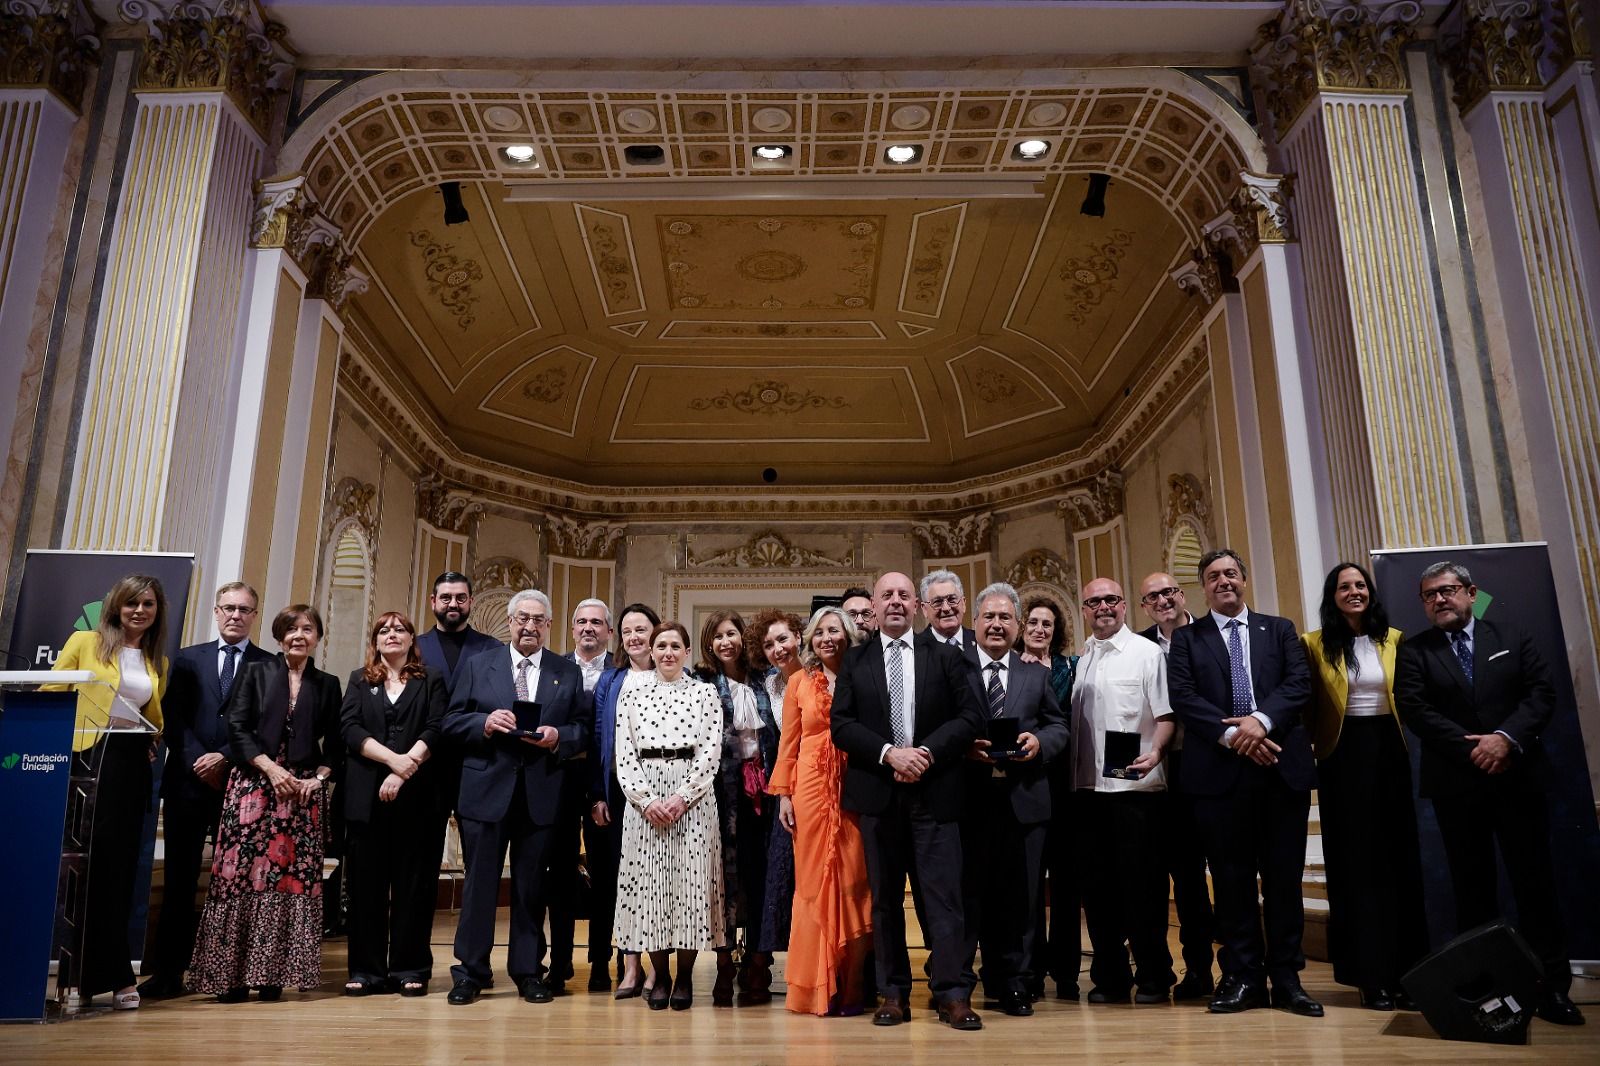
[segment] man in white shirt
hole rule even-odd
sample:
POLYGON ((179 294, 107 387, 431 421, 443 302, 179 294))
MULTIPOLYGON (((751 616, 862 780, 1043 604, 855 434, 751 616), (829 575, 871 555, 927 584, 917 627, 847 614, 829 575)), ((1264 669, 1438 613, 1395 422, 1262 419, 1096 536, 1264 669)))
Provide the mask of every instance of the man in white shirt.
POLYGON ((1167 878, 1160 844, 1166 785, 1162 758, 1175 729, 1167 696, 1165 657, 1157 646, 1133 633, 1126 625, 1127 602, 1117 581, 1098 577, 1084 585, 1082 610, 1088 637, 1071 696, 1075 786, 1078 792, 1086 842, 1082 872, 1085 917, 1093 949, 1089 1003, 1126 1003, 1131 990, 1140 1004, 1166 1003, 1174 979, 1166 936, 1167 878), (1127 962, 1131 946, 1136 969, 1127 962))
POLYGON ((963 586, 959 576, 950 571, 941 569, 926 574, 919 585, 919 605, 930 632, 939 642, 953 645, 958 649, 971 647, 975 640, 974 630, 964 627, 967 609, 963 586))

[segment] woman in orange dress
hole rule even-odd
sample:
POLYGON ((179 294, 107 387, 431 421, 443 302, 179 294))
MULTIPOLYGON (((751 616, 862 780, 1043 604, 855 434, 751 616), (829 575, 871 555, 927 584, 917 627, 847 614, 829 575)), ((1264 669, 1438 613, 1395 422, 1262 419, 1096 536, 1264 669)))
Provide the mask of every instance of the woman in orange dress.
POLYGON ((838 606, 818 609, 805 628, 801 644, 802 673, 790 680, 785 696, 780 746, 768 790, 779 797, 778 822, 794 836, 795 894, 785 975, 788 987, 786 1007, 793 1012, 820 1015, 856 1015, 863 1010, 864 962, 871 943, 871 900, 864 850, 856 816, 840 808, 841 782, 846 756, 833 745, 830 733, 831 703, 837 669, 847 648, 858 640, 857 629, 838 606))

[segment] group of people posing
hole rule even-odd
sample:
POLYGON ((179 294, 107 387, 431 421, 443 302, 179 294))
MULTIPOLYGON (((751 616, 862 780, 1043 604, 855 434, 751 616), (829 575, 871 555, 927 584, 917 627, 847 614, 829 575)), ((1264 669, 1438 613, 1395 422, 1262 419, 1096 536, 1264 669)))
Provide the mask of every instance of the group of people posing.
POLYGON ((1139 589, 1149 628, 1134 632, 1122 586, 1101 576, 1081 586, 1085 641, 1072 653, 1059 604, 995 582, 969 602, 956 574, 886 575, 811 614, 712 612, 696 635, 646 605, 582 601, 571 615, 573 653, 548 651, 553 607, 537 589, 510 598, 508 644, 471 628, 471 581, 452 571, 435 580, 428 633, 397 611, 375 618, 362 667, 343 685, 313 664, 323 622, 310 605, 285 607, 270 624, 278 655, 250 643, 258 596, 237 581, 216 592, 217 639, 162 657, 167 604, 156 579, 130 575, 107 594, 98 630, 73 635, 55 666, 94 670, 108 685, 80 689, 79 716, 101 726, 141 716, 164 731, 165 897, 144 984, 137 987, 124 946, 156 740, 135 732, 80 733, 102 747, 86 925, 76 949, 80 1001, 108 992, 116 1009, 192 990, 232 1002, 320 985, 326 841, 342 822, 350 995, 427 995, 434 972, 430 941, 447 820, 456 817, 465 866, 448 1002, 467 1006, 492 985, 495 918, 509 852, 510 937, 502 968, 526 1001, 549 1002, 573 979, 574 923, 587 898, 589 990, 688 1010, 697 953, 716 952, 715 1006, 770 1002, 774 953, 782 952, 789 1010, 899 1024, 913 1017, 905 915, 906 879, 926 944, 930 1006, 952 1029, 979 1030, 978 992, 1010 1016, 1029 1017, 1050 976, 1060 998, 1079 998, 1081 907, 1093 950, 1089 1003, 1207 1001, 1215 1014, 1271 1005, 1310 1017, 1324 1012, 1302 986, 1302 884, 1311 789, 1320 781, 1334 975, 1374 1010, 1409 1008, 1399 979, 1428 949, 1404 721, 1422 742, 1421 789, 1438 818, 1463 931, 1497 916, 1495 845, 1507 860, 1526 938, 1545 963, 1544 1019, 1578 1025, 1551 873, 1539 737, 1554 708, 1554 687, 1536 647, 1508 623, 1473 617, 1471 575, 1448 561, 1425 570, 1419 592, 1433 628, 1407 639, 1392 627, 1364 568, 1341 562, 1327 576, 1318 632, 1248 609, 1245 562, 1225 548, 1199 561, 1206 613, 1192 615, 1177 580, 1152 573, 1139 589), (1167 941, 1169 876, 1186 972, 1179 981, 1167 941), (206 838, 214 852, 203 910, 194 907, 206 838))

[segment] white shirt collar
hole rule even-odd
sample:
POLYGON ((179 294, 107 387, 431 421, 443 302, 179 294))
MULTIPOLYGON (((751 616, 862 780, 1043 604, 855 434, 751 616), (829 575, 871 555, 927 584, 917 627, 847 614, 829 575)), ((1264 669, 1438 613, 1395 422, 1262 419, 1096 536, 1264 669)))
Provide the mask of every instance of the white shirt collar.
MULTIPOLYGON (((1228 624, 1232 619, 1213 610, 1209 613, 1221 633, 1226 637, 1228 624)), ((1243 624, 1245 629, 1249 629, 1249 608, 1242 608, 1236 617, 1243 624)))
POLYGON ((513 670, 514 671, 524 658, 530 659, 530 669, 537 671, 541 668, 542 656, 545 649, 541 648, 531 655, 525 656, 511 644, 506 645, 510 652, 513 670))
POLYGON ((1009 653, 998 658, 991 657, 983 647, 975 643, 974 647, 977 652, 980 668, 986 671, 991 663, 997 662, 1001 663, 1003 668, 1009 669, 1009 653))
POLYGON ((900 640, 909 648, 912 646, 914 633, 909 629, 898 637, 891 637, 885 632, 880 629, 878 635, 883 649, 887 651, 891 642, 895 640, 900 640))
POLYGON ((1119 651, 1123 650, 1127 641, 1133 635, 1125 621, 1120 628, 1109 638, 1102 639, 1091 636, 1086 644, 1088 648, 1092 649, 1098 645, 1109 645, 1119 651))
MULTIPOLYGON (((251 643, 248 637, 245 637, 232 646, 237 648, 241 655, 247 652, 251 643)), ((220 655, 222 652, 223 648, 230 646, 227 642, 219 638, 217 650, 220 655)))

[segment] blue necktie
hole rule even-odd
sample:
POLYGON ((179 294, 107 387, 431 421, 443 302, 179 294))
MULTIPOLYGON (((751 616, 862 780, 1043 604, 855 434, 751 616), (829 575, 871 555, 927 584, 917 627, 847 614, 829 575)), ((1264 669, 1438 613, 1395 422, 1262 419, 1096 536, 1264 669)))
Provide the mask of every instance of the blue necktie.
POLYGON ((228 696, 235 678, 236 668, 236 659, 240 652, 238 647, 234 645, 224 645, 222 649, 225 656, 219 679, 221 692, 224 701, 228 696))
POLYGON ((1239 619, 1233 619, 1228 624, 1229 633, 1228 642, 1230 665, 1230 676, 1234 717, 1244 717, 1250 715, 1252 702, 1249 677, 1246 670, 1240 632, 1243 624, 1239 619))
POLYGON ((1451 635, 1456 656, 1469 685, 1473 684, 1474 680, 1473 667, 1473 654, 1469 639, 1464 629, 1451 635))

